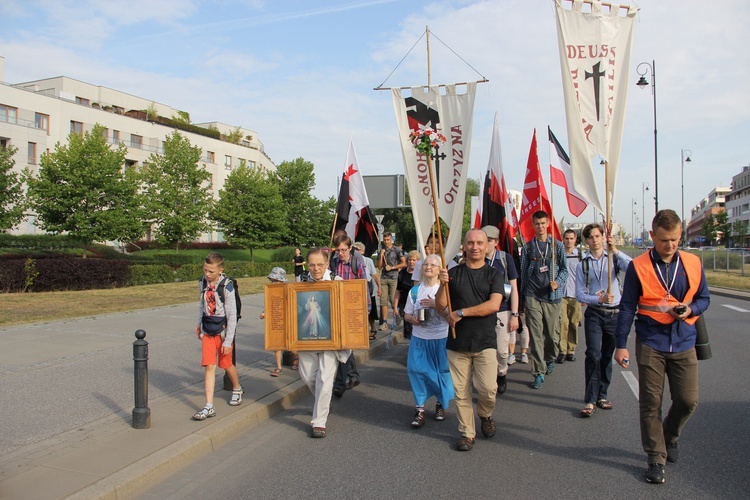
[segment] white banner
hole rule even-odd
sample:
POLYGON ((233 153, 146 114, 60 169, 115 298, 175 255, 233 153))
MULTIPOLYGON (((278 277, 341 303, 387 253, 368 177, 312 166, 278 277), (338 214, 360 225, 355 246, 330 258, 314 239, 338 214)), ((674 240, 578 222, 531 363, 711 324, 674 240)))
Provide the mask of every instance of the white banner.
POLYGON ((429 177, 427 157, 415 149, 409 139, 410 131, 431 127, 446 137, 447 141, 433 152, 432 162, 436 179, 439 216, 450 229, 445 246, 445 257, 450 260, 457 252, 463 239, 462 230, 465 195, 468 172, 476 82, 467 84, 466 94, 456 94, 456 85, 445 85, 445 94, 441 95, 439 86, 412 88, 410 97, 403 97, 400 89, 393 89, 393 99, 406 175, 417 235, 418 249, 422 250, 434 221, 434 211, 432 201, 432 190, 429 177))
POLYGON ((605 211, 595 183, 592 161, 598 154, 608 162, 608 190, 614 196, 620 153, 627 94, 628 73, 637 7, 629 6, 625 16, 619 15, 620 5, 612 4, 607 14, 602 13, 602 2, 595 0, 590 1, 591 12, 582 12, 583 0, 572 0, 572 10, 563 9, 562 0, 556 0, 557 26, 571 165, 573 176, 574 189, 600 210, 605 211))

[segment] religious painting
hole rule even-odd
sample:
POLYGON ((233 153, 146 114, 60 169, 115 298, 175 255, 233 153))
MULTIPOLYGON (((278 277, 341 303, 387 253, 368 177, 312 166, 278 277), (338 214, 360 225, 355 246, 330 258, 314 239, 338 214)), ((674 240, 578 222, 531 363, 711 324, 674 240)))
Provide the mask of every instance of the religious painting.
POLYGON ((330 292, 324 291, 319 291, 305 292, 299 291, 297 294, 297 340, 301 341, 318 340, 331 340, 331 319, 330 292))

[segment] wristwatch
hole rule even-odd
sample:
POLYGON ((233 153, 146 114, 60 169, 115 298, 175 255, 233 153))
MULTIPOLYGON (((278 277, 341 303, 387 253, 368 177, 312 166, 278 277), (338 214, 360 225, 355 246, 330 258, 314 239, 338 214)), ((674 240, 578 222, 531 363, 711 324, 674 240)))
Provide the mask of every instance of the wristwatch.
POLYGON ((519 313, 515 312, 517 313, 511 313, 511 316, 514 317, 519 317, 519 313))
POLYGON ((464 316, 464 312, 463 309, 459 309, 457 312, 458 317, 462 317, 464 316))

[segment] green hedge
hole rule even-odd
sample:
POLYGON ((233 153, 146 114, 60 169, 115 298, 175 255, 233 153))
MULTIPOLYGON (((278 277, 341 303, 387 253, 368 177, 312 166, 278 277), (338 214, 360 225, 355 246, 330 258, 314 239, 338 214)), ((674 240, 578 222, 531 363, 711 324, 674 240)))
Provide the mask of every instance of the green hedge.
POLYGON ((13 235, 5 233, 0 233, 0 248, 18 248, 34 250, 44 250, 70 248, 82 248, 82 242, 65 235, 42 234, 36 235, 13 235))
MULTIPOLYGON (((203 264, 189 264, 174 268, 166 265, 131 265, 128 286, 160 283, 196 281, 202 276, 203 264)), ((282 267, 290 274, 292 265, 279 263, 256 263, 227 261, 224 266, 226 274, 235 278, 267 276, 273 267, 282 267)))

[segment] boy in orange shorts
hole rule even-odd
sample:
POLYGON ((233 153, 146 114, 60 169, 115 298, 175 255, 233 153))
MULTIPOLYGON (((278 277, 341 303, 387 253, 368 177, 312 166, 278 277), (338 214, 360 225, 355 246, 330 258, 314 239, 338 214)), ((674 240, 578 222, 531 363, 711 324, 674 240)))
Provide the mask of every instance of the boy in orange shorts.
POLYGON ((243 390, 239 383, 237 370, 232 361, 233 342, 237 321, 237 310, 233 283, 223 275, 223 258, 218 252, 211 252, 205 259, 203 268, 204 278, 200 280, 199 321, 195 331, 202 344, 202 364, 205 368, 205 384, 206 404, 203 409, 193 415, 193 419, 202 421, 217 414, 213 405, 217 359, 219 368, 225 369, 233 386, 232 395, 228 405, 235 406, 241 405, 243 390), (222 293, 223 297, 218 297, 217 293, 222 293))

